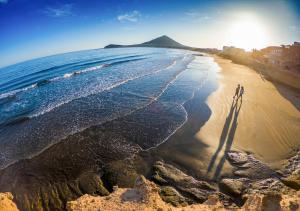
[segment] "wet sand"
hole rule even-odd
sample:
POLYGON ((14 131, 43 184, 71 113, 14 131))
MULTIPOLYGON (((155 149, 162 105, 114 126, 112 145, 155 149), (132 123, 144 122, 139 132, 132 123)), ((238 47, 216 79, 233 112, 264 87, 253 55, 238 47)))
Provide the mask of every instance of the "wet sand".
POLYGON ((267 80, 264 76, 245 66, 232 63, 230 60, 214 57, 215 62, 219 65, 220 69, 217 76, 219 84, 216 89, 212 88, 211 92, 207 95, 206 102, 199 100, 197 96, 191 101, 184 105, 188 114, 188 121, 172 136, 164 143, 150 152, 151 155, 144 156, 151 160, 149 167, 156 160, 162 160, 177 167, 188 174, 200 179, 211 181, 217 181, 223 177, 231 177, 233 173, 232 167, 227 160, 225 151, 232 151, 230 150, 242 151, 253 154, 257 159, 263 162, 275 170, 280 168, 285 159, 289 158, 296 154, 300 149, 300 113, 298 109, 300 102, 299 93, 284 86, 267 80), (245 93, 242 99, 233 102, 233 96, 238 83, 245 87, 245 93))
POLYGON ((205 124, 197 133, 195 137, 206 145, 206 150, 210 152, 211 156, 208 168, 212 176, 222 161, 225 150, 240 150, 252 153, 259 159, 274 167, 282 160, 291 156, 300 150, 300 114, 299 110, 300 100, 300 96, 299 92, 287 88, 281 85, 268 81, 264 76, 245 66, 233 63, 229 60, 214 56, 214 60, 220 66, 219 79, 220 84, 218 89, 208 97, 207 103, 212 112, 211 116, 205 124), (241 103, 240 99, 237 105, 233 103, 233 97, 237 84, 241 84, 245 89, 245 93, 241 103))

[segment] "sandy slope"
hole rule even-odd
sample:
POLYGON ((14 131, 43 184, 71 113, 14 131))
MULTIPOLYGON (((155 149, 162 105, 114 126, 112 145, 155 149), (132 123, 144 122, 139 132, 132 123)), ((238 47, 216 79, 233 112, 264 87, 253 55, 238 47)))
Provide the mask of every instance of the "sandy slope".
POLYGON ((231 150, 237 149, 252 152, 263 161, 274 164, 278 161, 291 155, 296 151, 300 149, 300 114, 299 110, 300 100, 300 94, 294 91, 289 90, 279 85, 275 85, 265 79, 259 74, 253 70, 247 67, 233 63, 229 60, 220 58, 216 56, 214 58, 220 67, 220 87, 208 98, 207 103, 212 111, 212 115, 205 125, 200 130, 196 136, 210 147, 208 149, 216 158, 215 160, 211 159, 211 168, 216 169, 217 164, 224 153, 224 149, 231 150), (245 87, 245 93, 242 102, 240 101, 232 106, 233 96, 236 87, 238 83, 245 87))

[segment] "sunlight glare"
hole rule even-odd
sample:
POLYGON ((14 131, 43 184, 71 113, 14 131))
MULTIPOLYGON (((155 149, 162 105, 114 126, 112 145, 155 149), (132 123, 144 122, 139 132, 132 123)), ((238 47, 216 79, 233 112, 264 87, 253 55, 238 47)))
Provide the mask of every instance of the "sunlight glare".
POLYGON ((229 28, 228 39, 227 43, 231 45, 236 47, 243 48, 248 51, 254 49, 260 49, 266 46, 268 42, 268 37, 266 32, 266 28, 261 24, 259 20, 258 20, 253 17, 244 17, 237 21, 232 24, 229 28))

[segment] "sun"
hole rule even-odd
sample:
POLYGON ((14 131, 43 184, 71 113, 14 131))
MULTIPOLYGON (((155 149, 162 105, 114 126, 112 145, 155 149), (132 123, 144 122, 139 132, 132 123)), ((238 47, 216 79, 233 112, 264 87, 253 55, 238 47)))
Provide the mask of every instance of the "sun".
POLYGON ((227 44, 237 47, 242 48, 248 51, 254 49, 260 49, 266 46, 268 42, 268 38, 266 30, 266 26, 265 28, 260 21, 253 17, 245 17, 241 18, 237 19, 239 20, 233 22, 228 28, 228 33, 227 44))

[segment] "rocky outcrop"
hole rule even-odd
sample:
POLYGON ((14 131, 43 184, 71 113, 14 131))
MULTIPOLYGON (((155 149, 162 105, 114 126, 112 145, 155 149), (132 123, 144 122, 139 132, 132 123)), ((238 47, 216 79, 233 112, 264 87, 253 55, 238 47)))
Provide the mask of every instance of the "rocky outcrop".
POLYGON ((5 193, 0 193, 0 210, 3 211, 18 211, 18 209, 16 205, 12 200, 13 200, 13 195, 11 193, 7 192, 5 193))
POLYGON ((282 182, 288 186, 294 189, 299 190, 300 188, 300 169, 298 169, 298 170, 294 172, 290 175, 285 178, 282 178, 282 182))
POLYGON ((216 188, 204 181, 200 181, 186 174, 173 166, 160 161, 157 161, 153 167, 154 171, 153 180, 158 184, 162 186, 171 186, 184 196, 186 197, 185 203, 186 202, 188 203, 195 202, 201 203, 207 200, 209 195, 216 192, 216 188))
POLYGON ((236 179, 222 179, 219 183, 219 188, 224 192, 229 194, 230 195, 237 196, 241 196, 243 191, 245 188, 243 181, 236 179))
POLYGON ((245 211, 255 211, 259 210, 266 211, 296 211, 300 210, 300 192, 299 192, 294 195, 283 195, 278 193, 260 194, 255 194, 248 196, 248 199, 240 210, 245 211))
POLYGON ((164 201, 171 204, 176 207, 183 206, 189 205, 188 204, 188 200, 184 197, 174 188, 170 186, 164 186, 160 188, 160 192, 159 192, 162 199, 164 201))
POLYGON ((284 171, 280 173, 275 171, 252 155, 253 154, 243 152, 235 151, 229 151, 226 155, 227 159, 233 168, 233 174, 232 178, 222 178, 219 182, 219 187, 221 192, 225 193, 235 199, 238 198, 245 199, 247 194, 267 194, 271 193, 288 194, 294 194, 296 191, 289 187, 294 187, 295 190, 297 186, 298 188, 299 176, 296 163, 297 159, 292 158, 293 161, 287 161, 290 167, 285 167, 284 171))
MULTIPOLYGON (((68 211, 90 211, 105 210, 116 211, 120 210, 125 211, 134 210, 145 211, 143 210, 152 211, 176 210, 185 211, 204 211, 215 210, 220 211, 233 210, 225 208, 218 194, 213 194, 209 195, 206 201, 202 204, 185 205, 183 204, 174 207, 172 202, 170 203, 164 202, 158 193, 163 190, 168 192, 171 196, 181 198, 175 189, 169 187, 161 189, 154 183, 145 179, 142 175, 136 179, 134 188, 116 188, 110 195, 105 197, 85 195, 74 201, 68 202, 67 207, 68 211)), ((241 211, 254 211, 261 210, 265 211, 290 210, 300 210, 300 192, 297 192, 294 196, 284 195, 278 193, 258 194, 252 194, 248 196, 246 202, 242 207, 234 210, 241 211)))
POLYGON ((85 195, 74 201, 68 202, 67 207, 69 211, 88 211, 106 210, 115 211, 119 210, 126 211, 138 210, 141 211, 145 210, 150 211, 179 210, 177 211, 187 210, 185 211, 192 210, 202 211, 213 210, 217 210, 221 211, 225 209, 222 204, 216 196, 212 197, 207 197, 209 198, 207 202, 203 204, 191 205, 183 207, 175 207, 168 203, 162 200, 159 194, 159 188, 152 182, 147 180, 142 176, 137 178, 135 183, 134 188, 117 188, 110 195, 105 197, 85 195))
POLYGON ((230 151, 226 153, 226 158, 232 166, 234 168, 233 173, 236 177, 240 177, 241 178, 246 177, 253 180, 270 178, 271 177, 276 177, 277 173, 272 169, 268 166, 259 160, 251 154, 243 152, 235 151, 230 151))
POLYGON ((282 174, 282 182, 286 185, 296 190, 299 190, 300 188, 300 153, 298 153, 298 154, 287 160, 280 174, 282 174))

